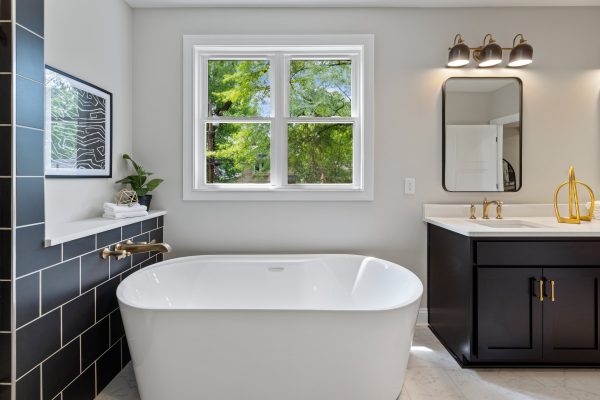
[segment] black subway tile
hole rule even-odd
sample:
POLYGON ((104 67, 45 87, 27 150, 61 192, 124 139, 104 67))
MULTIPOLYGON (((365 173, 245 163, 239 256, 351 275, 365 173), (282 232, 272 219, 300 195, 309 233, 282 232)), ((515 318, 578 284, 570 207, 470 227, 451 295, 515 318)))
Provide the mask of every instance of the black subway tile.
POLYGON ((62 392, 62 400, 93 400, 95 397, 95 369, 93 365, 87 369, 74 381, 62 392))
POLYGON ((11 381, 11 333, 0 333, 0 383, 10 383, 11 381))
POLYGON ((44 75, 45 71, 44 58, 44 40, 32 33, 26 30, 21 27, 17 26, 16 31, 16 70, 18 75, 34 80, 41 83, 45 82, 44 75))
POLYGON ((16 81, 16 124, 19 125, 43 130, 45 125, 44 104, 44 85, 40 83, 35 82, 28 79, 17 76, 16 81))
POLYGON ((0 385, 0 400, 11 400, 11 385, 0 385))
POLYGON ((12 20, 11 4, 11 0, 0 0, 0 20, 4 20, 9 21, 7 20, 12 20))
POLYGON ((11 231, 7 230, 0 230, 0 279, 11 279, 12 273, 12 265, 11 267, 12 259, 12 238, 11 231))
POLYGON ((12 176, 12 126, 0 126, 0 176, 12 176))
POLYGON ((157 218, 153 218, 148 220, 142 221, 142 232, 147 232, 149 231, 157 228, 157 218))
POLYGON ((132 265, 136 266, 146 260, 150 257, 150 253, 149 252, 145 252, 143 253, 137 253, 132 255, 132 265))
POLYGON ((23 26, 41 36, 44 36, 44 0, 18 0, 16 3, 16 19, 17 23, 23 26))
POLYGON ((6 125, 12 123, 12 106, 11 108, 12 100, 12 84, 11 75, 0 75, 0 124, 6 125))
POLYGON ((7 281, 0 281, 0 331, 11 331, 11 305, 12 304, 11 297, 11 282, 7 281))
POLYGON ((79 338, 65 346, 42 364, 42 374, 43 378, 42 382, 43 400, 51 400, 61 391, 66 387, 68 383, 75 379, 80 374, 80 347, 79 338))
POLYGON ((21 276, 38 270, 47 266, 55 264, 61 261, 61 246, 44 247, 44 234, 45 228, 44 224, 29 226, 16 229, 16 239, 17 237, 16 247, 18 256, 16 260, 16 266, 17 276, 21 276))
POLYGON ((16 172, 17 176, 44 176, 44 134, 42 131, 21 127, 16 127, 16 172))
POLYGON ((62 314, 62 324, 63 343, 67 343, 74 338, 93 325, 95 321, 95 300, 94 291, 89 291, 89 292, 63 305, 62 314))
POLYGON ((132 258, 133 257, 129 256, 120 260, 111 257, 110 260, 110 274, 111 278, 116 276, 132 267, 132 258))
POLYGON ((44 222, 44 177, 34 178, 26 177, 28 178, 17 178, 16 189, 17 218, 17 226, 27 225, 44 222))
POLYGON ((128 343, 125 337, 122 340, 122 365, 123 369, 131 360, 131 357, 129 348, 128 343))
POLYGON ((39 366, 33 370, 16 382, 16 400, 40 400, 41 387, 40 386, 40 380, 41 375, 40 370, 39 366))
POLYGON ((159 216, 158 219, 158 227, 163 227, 164 225, 164 216, 159 216))
POLYGON ((98 360, 96 365, 97 369, 97 386, 98 392, 101 392, 120 371, 121 369, 121 343, 117 342, 98 360))
POLYGON ((39 291, 39 273, 36 273, 17 279, 16 284, 16 314, 17 328, 39 317, 40 304, 39 291))
POLYGON ((79 259, 77 258, 46 269, 42 271, 41 292, 42 290, 42 314, 78 296, 79 292, 80 277, 79 272, 79 259))
POLYGON ((147 267, 156 263, 156 256, 154 256, 152 257, 141 264, 141 268, 143 268, 147 267))
POLYGON ((12 180, 9 178, 0 178, 0 228, 11 228, 12 212, 11 208, 12 200, 12 180))
POLYGON ((63 259, 66 260, 89 252, 96 249, 96 240, 95 235, 85 237, 67 242, 63 244, 63 259))
MULTIPOLYGON (((0 72, 12 72, 12 28, 10 22, 2 22, 0 25, 0 72)), ((3 0, 0 0, 1 4, 3 0)))
POLYGON ((91 364, 102 354, 109 348, 110 333, 109 330, 109 318, 105 318, 81 335, 82 368, 86 368, 91 364))
POLYGON ((38 364, 60 348, 61 344, 60 335, 60 310, 56 310, 44 316, 17 330, 16 338, 17 358, 17 377, 21 376, 33 367, 38 364))
POLYGON ((122 227, 122 238, 123 240, 132 238, 133 237, 140 234, 141 232, 141 224, 140 222, 128 225, 122 227))
POLYGON ((120 277, 116 277, 101 285, 96 288, 96 316, 97 320, 98 320, 108 315, 118 307, 118 302, 116 296, 116 290, 120 282, 120 277))
POLYGON ((97 248, 102 248, 107 247, 121 241, 121 228, 116 228, 111 230, 103 232, 97 234, 97 248))
POLYGON ((125 335, 124 326, 119 308, 113 312, 110 316, 111 324, 110 322, 111 330, 111 345, 117 342, 125 335))
POLYGON ((102 259, 97 251, 81 257, 81 292, 83 293, 104 282, 109 279, 109 265, 110 261, 107 259, 102 259))
POLYGON ((158 243, 162 243, 163 241, 163 228, 161 228, 150 232, 150 241, 154 240, 158 243))

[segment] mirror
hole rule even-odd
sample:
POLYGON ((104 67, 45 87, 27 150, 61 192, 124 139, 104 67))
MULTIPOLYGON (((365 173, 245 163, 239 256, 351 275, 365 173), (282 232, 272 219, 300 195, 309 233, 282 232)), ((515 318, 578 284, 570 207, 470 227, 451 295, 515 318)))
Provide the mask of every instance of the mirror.
POLYGON ((522 166, 522 81, 517 78, 449 78, 443 85, 443 186, 446 191, 457 192, 515 192, 521 188, 522 166))

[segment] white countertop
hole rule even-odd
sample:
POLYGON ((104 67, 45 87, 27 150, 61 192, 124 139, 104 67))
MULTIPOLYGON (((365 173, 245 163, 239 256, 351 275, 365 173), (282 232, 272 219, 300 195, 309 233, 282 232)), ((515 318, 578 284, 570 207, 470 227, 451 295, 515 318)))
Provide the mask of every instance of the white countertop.
POLYGON ((148 212, 148 216, 120 219, 116 220, 99 217, 59 224, 46 226, 45 246, 47 247, 56 245, 113 229, 165 215, 168 211, 160 210, 153 210, 148 212))
MULTIPOLYGON (((469 205, 424 204, 423 212, 423 218, 425 222, 435 225, 466 236, 477 237, 600 237, 600 220, 594 220, 590 222, 583 221, 579 224, 572 224, 558 223, 554 215, 553 204, 504 205, 503 210, 504 217, 503 221, 520 221, 537 226, 535 228, 491 227, 478 224, 476 221, 486 221, 481 219, 481 205, 477 205, 477 220, 469 220, 469 205)), ((491 224, 495 219, 495 207, 491 206, 489 211, 491 224)), ((568 215, 565 206, 561 206, 562 215, 568 215)), ((582 213, 587 213, 586 209, 582 206, 582 213)))

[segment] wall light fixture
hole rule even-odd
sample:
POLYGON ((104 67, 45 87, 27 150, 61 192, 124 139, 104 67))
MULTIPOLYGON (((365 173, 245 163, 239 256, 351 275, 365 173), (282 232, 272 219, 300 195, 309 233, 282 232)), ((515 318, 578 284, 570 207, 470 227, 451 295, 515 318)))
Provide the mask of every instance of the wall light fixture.
POLYGON ((469 64, 472 50, 472 58, 477 62, 478 67, 485 68, 495 66, 502 62, 503 51, 510 51, 508 67, 522 67, 532 63, 533 59, 533 50, 532 46, 528 44, 523 34, 517 34, 513 40, 513 47, 509 48, 504 48, 497 44, 492 35, 489 33, 484 36, 483 44, 480 47, 470 48, 465 42, 461 34, 457 34, 454 39, 453 47, 449 48, 449 53, 447 66, 455 68, 458 67, 463 67, 469 64), (519 44, 516 43, 517 38, 520 38, 519 44))

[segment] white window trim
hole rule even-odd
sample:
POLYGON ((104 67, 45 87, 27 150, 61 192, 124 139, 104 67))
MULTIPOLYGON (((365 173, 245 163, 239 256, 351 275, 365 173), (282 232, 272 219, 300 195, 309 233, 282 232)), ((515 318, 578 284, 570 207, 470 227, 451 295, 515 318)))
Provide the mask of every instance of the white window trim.
MULTIPOLYGON (((373 154, 374 120, 373 94, 374 82, 374 35, 184 35, 183 40, 183 200, 206 200, 225 201, 229 200, 298 201, 373 201, 374 187, 374 158, 373 154), (353 182, 359 185, 284 185, 284 177, 276 175, 285 169, 280 163, 288 157, 279 157, 287 147, 284 139, 273 134, 271 144, 271 161, 273 178, 281 187, 262 184, 218 184, 202 185, 205 171, 197 165, 204 162, 202 154, 204 148, 198 145, 205 140, 199 126, 202 117, 199 113, 203 106, 199 104, 206 86, 204 76, 198 76, 197 63, 202 61, 200 54, 208 52, 218 56, 219 50, 230 55, 238 51, 242 57, 247 47, 252 47, 253 55, 260 46, 260 51, 266 54, 281 51, 281 47, 293 47, 295 55, 299 52, 314 53, 315 49, 330 51, 332 56, 351 49, 357 53, 353 62, 360 68, 353 68, 358 87, 353 87, 352 107, 361 114, 360 124, 355 124, 359 134, 354 133, 353 155, 360 163, 354 163, 353 182)), ((286 116, 287 100, 278 101, 281 95, 286 100, 288 87, 284 84, 280 94, 272 91, 271 104, 279 109, 276 114, 286 116)), ((292 118, 267 118, 262 119, 273 123, 295 120, 292 118)), ((353 112, 353 117, 339 118, 339 122, 352 121, 357 113, 353 112)), ((288 63, 280 61, 284 64, 273 69, 281 73, 288 63)), ((311 122, 311 119, 302 118, 302 122, 311 122)), ((242 118, 257 120, 262 118, 242 118)), ((282 77, 273 77, 280 81, 282 77)))

